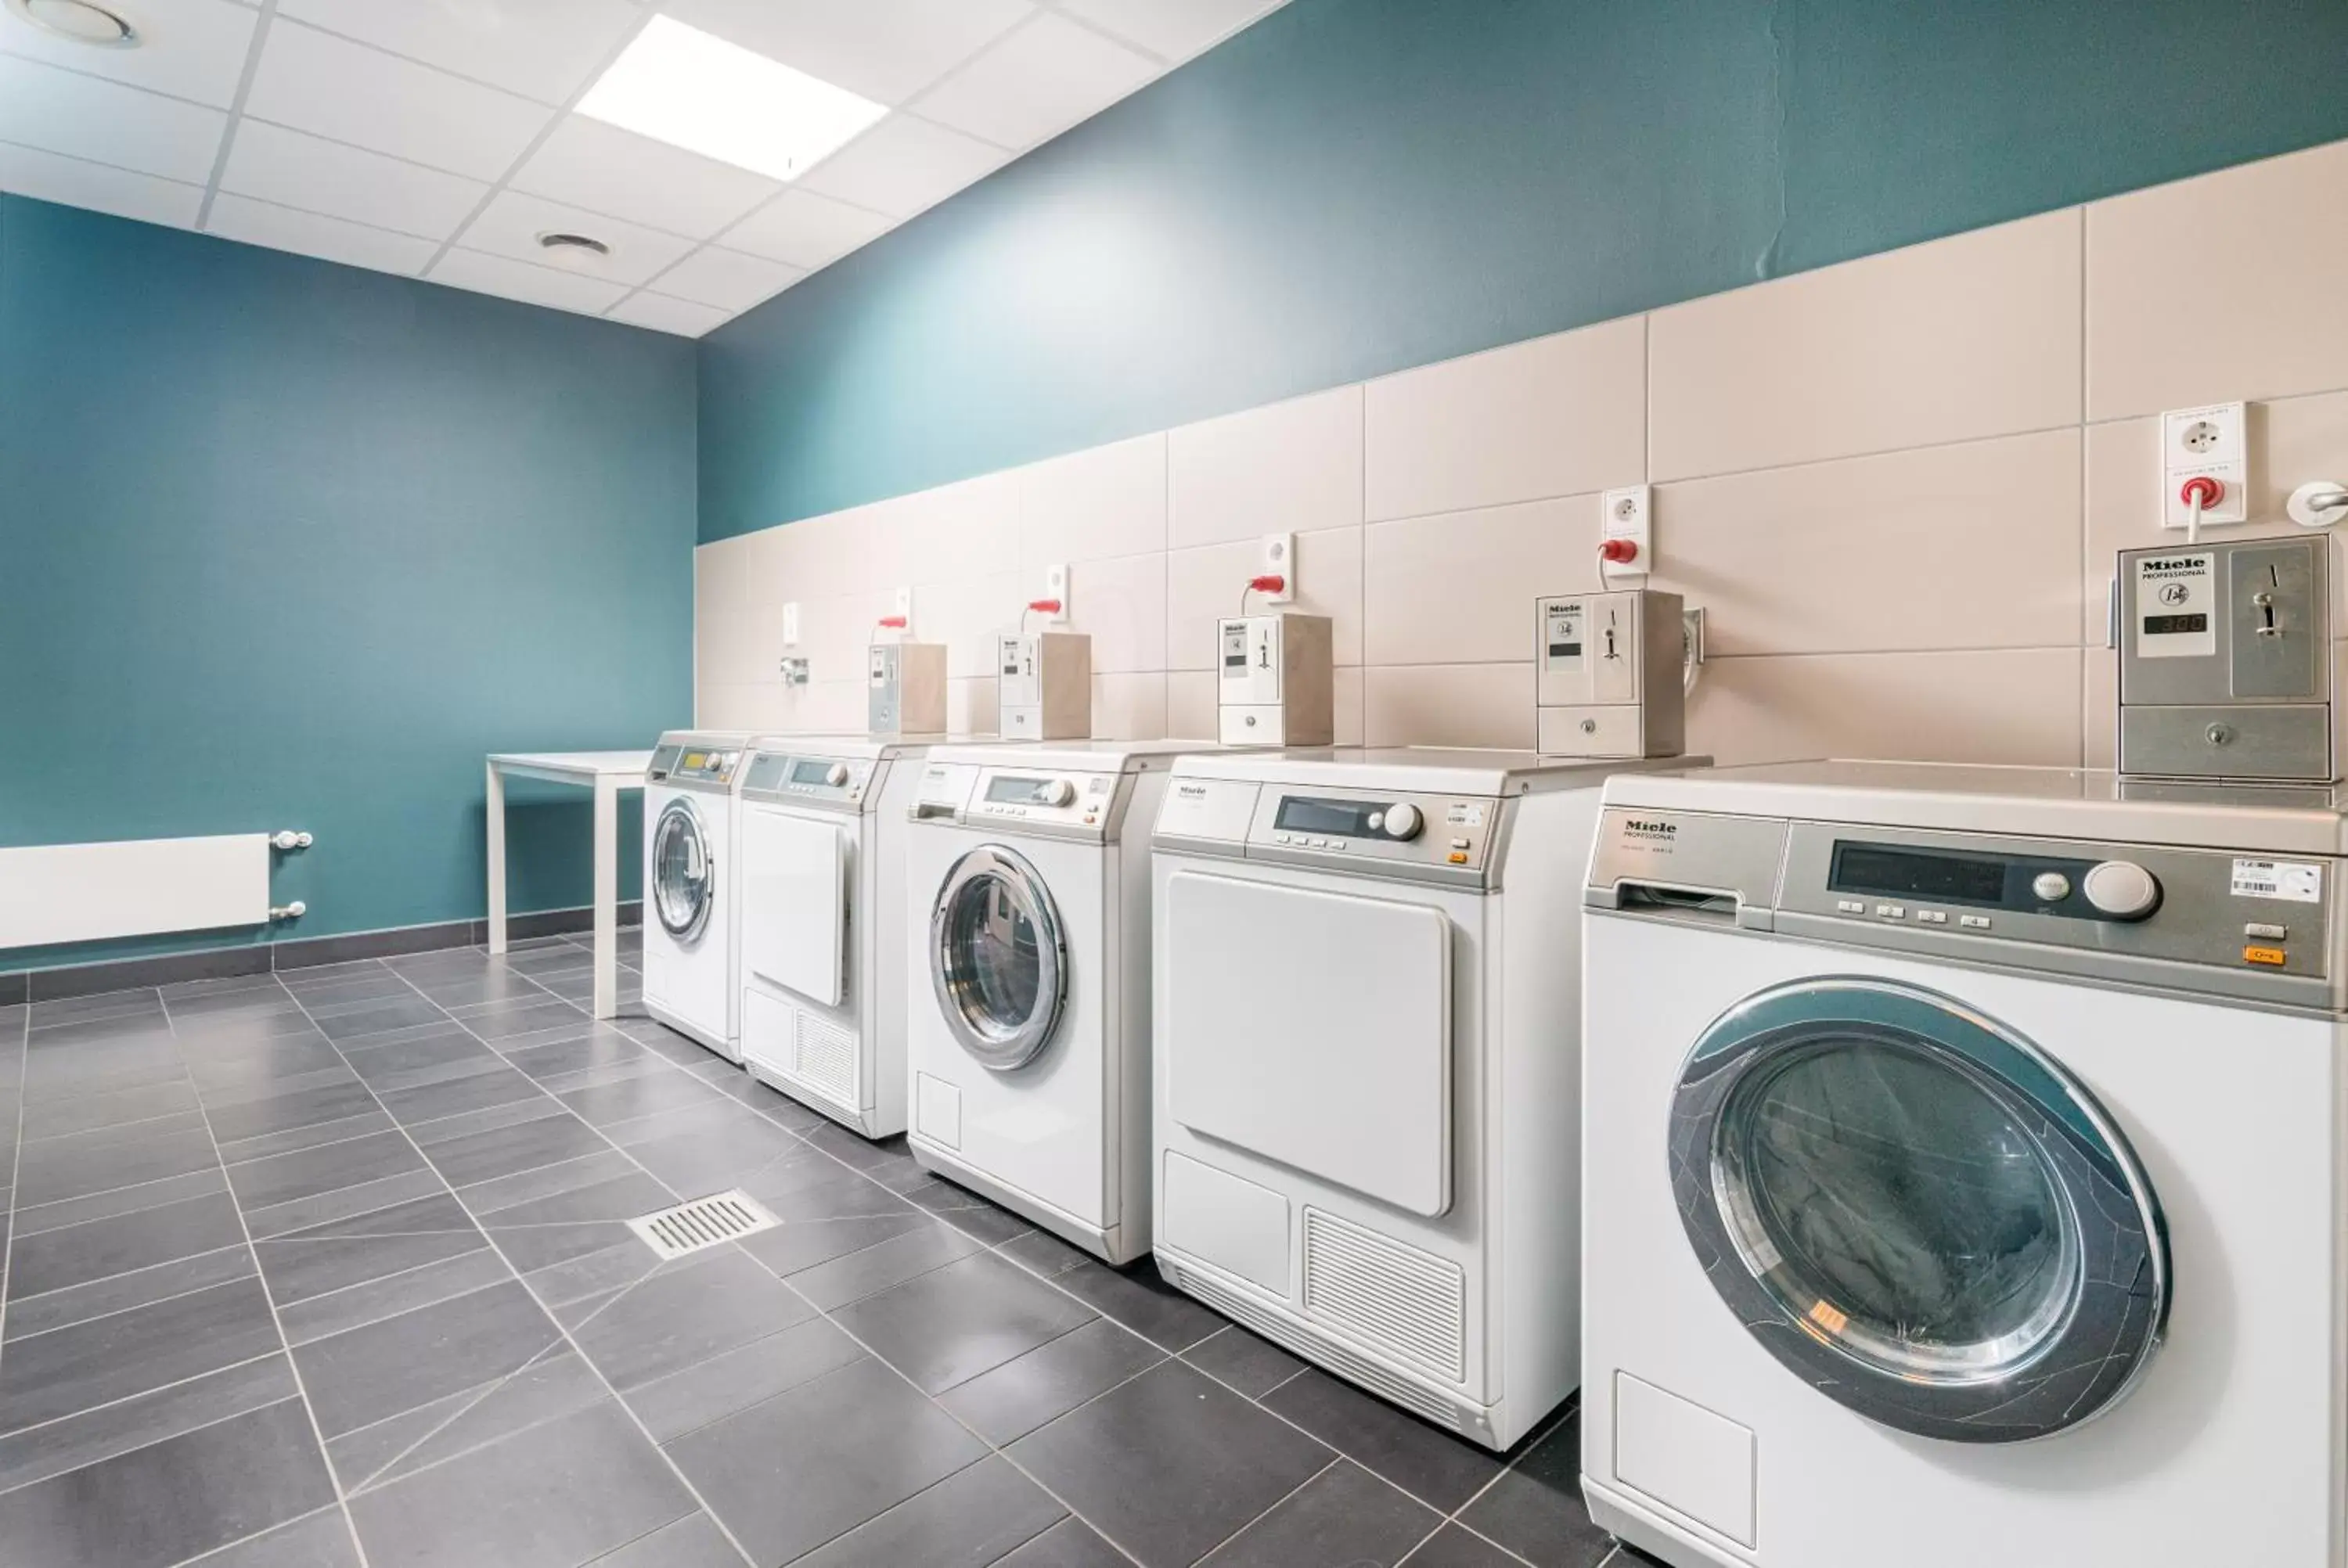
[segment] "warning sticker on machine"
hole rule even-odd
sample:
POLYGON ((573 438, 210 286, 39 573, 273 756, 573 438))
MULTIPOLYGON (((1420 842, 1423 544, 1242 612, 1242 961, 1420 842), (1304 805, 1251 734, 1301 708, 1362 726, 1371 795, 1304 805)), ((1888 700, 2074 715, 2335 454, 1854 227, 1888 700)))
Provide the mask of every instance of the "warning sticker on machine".
POLYGON ((2207 657, 2216 652, 2214 556, 2207 551, 2147 554, 2136 561, 2134 592, 2137 658, 2207 657))
POLYGON ((2311 903, 2322 901, 2322 866, 2315 863, 2236 858, 2232 865, 2231 889, 2233 896, 2257 897, 2311 903))
POLYGON ((1485 817, 1485 808, 1481 803, 1456 802, 1447 806, 1447 824, 1451 826, 1482 826, 1485 817))

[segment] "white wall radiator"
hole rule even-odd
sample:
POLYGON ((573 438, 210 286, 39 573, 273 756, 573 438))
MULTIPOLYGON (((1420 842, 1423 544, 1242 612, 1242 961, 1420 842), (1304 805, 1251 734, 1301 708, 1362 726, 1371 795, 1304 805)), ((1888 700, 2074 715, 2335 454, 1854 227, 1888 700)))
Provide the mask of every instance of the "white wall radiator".
POLYGON ((269 902, 272 847, 306 847, 311 835, 290 832, 0 848, 0 949, 263 924, 304 912, 300 903, 274 910, 269 902))

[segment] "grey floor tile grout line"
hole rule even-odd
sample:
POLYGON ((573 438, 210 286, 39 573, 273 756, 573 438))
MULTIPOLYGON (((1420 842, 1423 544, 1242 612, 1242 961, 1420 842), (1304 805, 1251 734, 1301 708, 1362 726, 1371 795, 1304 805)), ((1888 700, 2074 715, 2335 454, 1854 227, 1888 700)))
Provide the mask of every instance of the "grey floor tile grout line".
MULTIPOLYGON (((79 1419, 98 1412, 120 1407, 176 1389, 187 1386, 223 1373, 252 1366, 274 1357, 288 1355, 287 1351, 282 1347, 221 1367, 211 1368, 130 1394, 113 1399, 21 1427, 12 1429, 0 1436, 12 1439, 79 1419)), ((201 1424, 205 1426, 216 1425, 216 1420, 201 1424)), ((272 1405, 284 1401, 279 1399, 267 1402, 272 1405)), ((5 1490, 14 1491, 21 1488, 13 1486, 5 1490)), ((142 1449, 152 1444, 141 1444, 142 1449)), ((36 1484, 36 1482, 27 1482, 23 1484, 36 1484)), ((127 1449, 124 1452, 136 1451, 127 1449)), ((76 1469, 88 1467, 78 1465, 76 1469)), ((203 1430, 200 1427, 191 1430, 203 1430)))
MULTIPOLYGON (((0 1345, 17 1345, 51 1334, 180 1299, 239 1282, 249 1276, 240 1276, 231 1279, 212 1282, 139 1302, 129 1307, 97 1312, 0 1341, 0 1345)), ((128 1278, 134 1275, 189 1263, 242 1248, 243 1243, 236 1243, 139 1269, 122 1272, 20 1299, 23 1304, 90 1286, 128 1278)))
POLYGON ((176 1120, 194 1113, 183 1111, 75 1130, 66 1132, 47 1134, 28 1139, 20 1138, 20 1143, 58 1144, 76 1139, 108 1133, 121 1133, 137 1127, 149 1126, 155 1122, 176 1120))
MULTIPOLYGON (((46 1209, 54 1209, 150 1187, 161 1187, 203 1173, 200 1170, 101 1190, 67 1198, 55 1199, 40 1204, 11 1208, 11 1221, 19 1215, 32 1216, 46 1209)), ((117 1218, 145 1212, 182 1200, 166 1197, 158 1202, 108 1214, 95 1215, 95 1219, 117 1218)), ((75 1228, 90 1221, 76 1220, 32 1234, 46 1234, 75 1228)), ((189 1196, 199 1197, 211 1194, 199 1193, 189 1196)), ((228 1190, 224 1184, 221 1191, 228 1190)))
MULTIPOLYGON (((756 1559, 743 1545, 731 1528, 709 1504, 707 1500, 678 1464, 655 1440, 649 1429, 603 1373, 584 1352, 573 1337, 570 1330, 552 1311, 539 1303, 539 1309, 554 1329, 560 1339, 574 1354, 578 1356, 582 1364, 603 1389, 616 1407, 644 1437, 652 1447, 663 1464, 675 1478, 698 1508, 706 1514, 744 1562, 757 1568, 756 1559)), ((457 1191, 439 1172, 406 1126, 402 1125, 399 1130, 417 1156, 440 1182, 444 1191, 462 1206, 462 1200, 457 1197, 457 1191)), ((488 1226, 482 1225, 482 1233, 489 1246, 496 1251, 510 1271, 514 1274, 519 1282, 522 1276, 522 1272, 514 1266, 512 1259, 504 1250, 488 1226)), ((645 1168, 630 1154, 628 1158, 649 1178, 674 1196, 675 1189, 645 1168)), ((401 979, 420 996, 425 994, 403 975, 401 979)), ((466 1031, 486 1047, 489 1043, 468 1028, 466 1031)), ((380 1096, 376 1095, 372 1086, 366 1086, 367 1092, 380 1103, 380 1096)), ((601 1131, 585 1122, 583 1118, 579 1118, 582 1125, 588 1125, 601 1136, 601 1131)), ((520 977, 535 986, 536 981, 524 975, 520 977)), ((333 1045, 338 1055, 342 1053, 342 1048, 338 1045, 333 1045)), ((572 1112, 566 1104, 563 1111, 575 1116, 576 1112, 572 1112)), ((399 973, 384 965, 388 972, 399 973)), ((530 1292, 535 1304, 535 1292, 530 1292)), ((530 1289, 526 1284, 522 1286, 526 1292, 530 1289)), ((560 1106, 562 1102, 559 1100, 554 1101, 560 1106)), ((622 1154, 627 1154, 627 1151, 621 1150, 622 1154)), ((532 1080, 533 1089, 538 1087, 532 1080)))
MULTIPOLYGON (((318 1448, 318 1457, 335 1493, 360 1568, 369 1568, 367 1556, 339 1481, 327 1455, 324 1435, 306 1390, 306 1385, 283 1323, 273 1290, 261 1264, 243 1207, 230 1186, 230 1208, 234 1213, 251 1256, 253 1269, 303 1410, 318 1448)), ((207 1138, 211 1143, 223 1184, 227 1182, 227 1165, 200 1090, 196 1091, 199 1112, 203 1117, 207 1138)), ((163 1002, 159 989, 158 1000, 170 1024, 169 1005, 163 1002)), ((184 1058, 177 1044, 177 1030, 172 1026, 175 1052, 184 1058)))
POLYGON ((228 1553, 281 1530, 285 1530, 335 1511, 338 1504, 328 1504, 294 1518, 274 1523, 263 1529, 209 1549, 195 1556, 180 1560, 172 1568, 201 1568, 201 1564, 217 1560, 228 1553))
POLYGON ((20 1178, 24 1142, 22 1134, 28 1090, 30 1020, 33 1012, 28 1004, 22 1011, 15 1047, 16 1067, 16 1122, 10 1157, 7 1227, 5 1237, 0 1237, 0 1358, 4 1358, 8 1287, 16 1233, 15 1215, 21 1188, 20 1178))
MULTIPOLYGON (((365 1491, 411 1455, 519 1378, 544 1363, 553 1353, 576 1354, 564 1343, 558 1338, 510 1372, 478 1387, 479 1392, 469 1389, 459 1392, 474 1394, 463 1405, 363 1478, 350 1491, 365 1491)), ((410 1474, 420 1474, 469 1456, 483 1448, 562 1418, 557 1414, 491 1438, 483 1443, 468 1446, 417 1468, 410 1474)), ((410 1412, 398 1412, 385 1420, 397 1420, 410 1412)), ((354 1432, 371 1430, 367 1427, 354 1429, 354 1432)))

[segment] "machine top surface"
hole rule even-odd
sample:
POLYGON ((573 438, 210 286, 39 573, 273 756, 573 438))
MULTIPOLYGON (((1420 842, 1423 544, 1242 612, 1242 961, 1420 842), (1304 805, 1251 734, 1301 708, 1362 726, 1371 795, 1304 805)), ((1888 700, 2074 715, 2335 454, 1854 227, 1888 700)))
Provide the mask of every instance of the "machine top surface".
POLYGON ((2102 771, 1856 760, 1831 760, 1713 769, 1695 773, 1625 774, 1607 783, 1605 803, 1611 808, 1688 811, 1961 832, 2021 835, 2279 853, 2335 855, 2348 852, 2348 795, 2336 786, 2220 784, 2137 780, 2102 771))
POLYGON ((1027 770, 1063 770, 1090 774, 1145 771, 1153 760, 1214 749, 1214 742, 1162 740, 1083 740, 1035 742, 970 738, 930 746, 931 762, 1016 766, 1027 770))
POLYGON ((945 743, 992 743, 995 737, 983 735, 911 734, 874 735, 861 731, 824 733, 760 733, 750 742, 750 748, 763 754, 788 754, 875 761, 921 754, 945 743))
POLYGON ((1431 747, 1403 748, 1327 748, 1262 751, 1241 750, 1184 755, 1175 766, 1177 776, 1279 784, 1323 784, 1362 789, 1495 796, 1592 786, 1619 773, 1706 768, 1706 757, 1679 757, 1657 760, 1554 758, 1528 751, 1431 747))

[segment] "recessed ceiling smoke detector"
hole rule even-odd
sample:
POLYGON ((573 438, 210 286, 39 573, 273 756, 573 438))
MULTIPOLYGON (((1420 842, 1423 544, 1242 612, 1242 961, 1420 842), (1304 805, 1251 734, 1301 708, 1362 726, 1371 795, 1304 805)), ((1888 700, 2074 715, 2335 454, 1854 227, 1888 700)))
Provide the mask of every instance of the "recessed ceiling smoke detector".
POLYGON ((546 252, 548 260, 559 265, 574 268, 591 267, 609 256, 611 249, 608 243, 591 236, 567 231, 548 231, 537 235, 537 241, 546 252))
POLYGON ((140 42, 139 34, 128 19, 89 0, 6 0, 7 8, 41 30, 67 41, 99 47, 133 47, 140 42))

